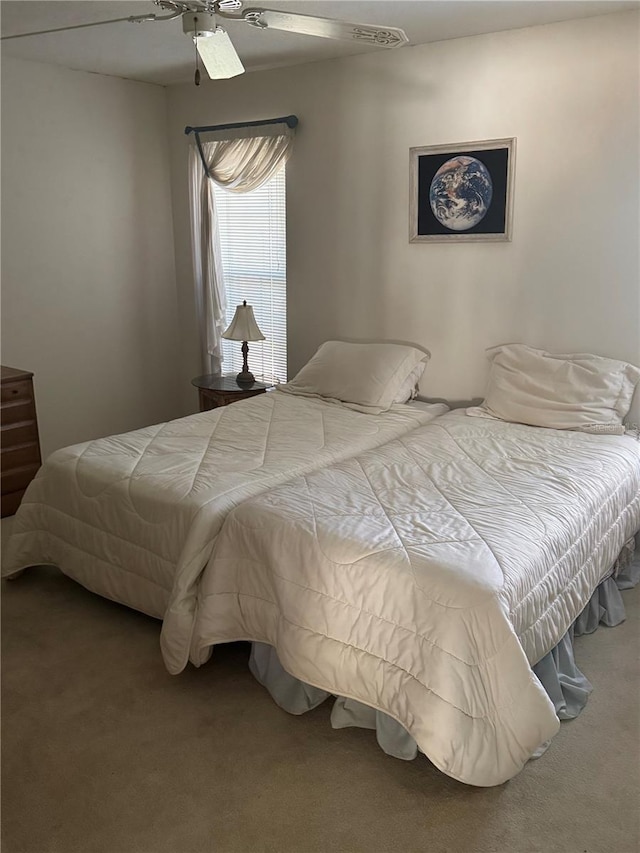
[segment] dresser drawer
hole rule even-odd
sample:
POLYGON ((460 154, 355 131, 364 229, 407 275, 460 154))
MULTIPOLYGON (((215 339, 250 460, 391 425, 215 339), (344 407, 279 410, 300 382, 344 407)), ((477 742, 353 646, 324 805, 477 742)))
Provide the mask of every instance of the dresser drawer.
POLYGON ((21 400, 13 402, 4 403, 0 409, 0 421, 3 426, 6 425, 25 423, 35 420, 35 408, 32 400, 21 400))
POLYGON ((31 380, 23 380, 4 383, 1 388, 1 402, 4 403, 19 400, 32 400, 33 394, 33 388, 31 380))
POLYGON ((3 518, 15 514, 23 497, 25 489, 20 489, 19 491, 8 493, 2 493, 0 503, 0 513, 3 518))
POLYGON ((40 467, 38 463, 23 466, 9 471, 3 471, 1 478, 1 489, 3 494, 20 490, 26 488, 34 477, 40 467))
POLYGON ((31 443, 7 448, 3 446, 0 455, 0 467, 2 473, 27 465, 40 464, 40 455, 38 443, 31 443))
POLYGON ((26 444, 38 443, 38 434, 37 425, 35 420, 29 423, 2 425, 0 437, 1 445, 3 449, 26 444))

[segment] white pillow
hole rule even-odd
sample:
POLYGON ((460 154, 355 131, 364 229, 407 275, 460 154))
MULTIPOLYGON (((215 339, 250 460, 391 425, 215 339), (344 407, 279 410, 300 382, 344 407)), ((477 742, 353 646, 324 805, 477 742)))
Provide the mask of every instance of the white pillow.
POLYGON ((519 344, 511 344, 488 349, 487 354, 492 364, 484 401, 482 407, 467 409, 468 415, 489 416, 512 422, 550 428, 599 433, 624 434, 622 422, 629 410, 635 386, 640 379, 640 369, 625 362, 589 354, 554 354, 519 344))
POLYGON ((336 341, 328 341, 321 345, 316 353, 291 381, 284 385, 277 386, 280 391, 306 396, 317 396, 343 403, 359 411, 376 414, 386 411, 396 402, 405 402, 410 399, 429 358, 429 353, 407 345, 384 343, 351 343, 336 341))
POLYGON ((424 354, 425 358, 416 365, 398 391, 394 398, 394 403, 404 403, 414 399, 418 394, 418 386, 426 367, 427 362, 429 357, 424 354))

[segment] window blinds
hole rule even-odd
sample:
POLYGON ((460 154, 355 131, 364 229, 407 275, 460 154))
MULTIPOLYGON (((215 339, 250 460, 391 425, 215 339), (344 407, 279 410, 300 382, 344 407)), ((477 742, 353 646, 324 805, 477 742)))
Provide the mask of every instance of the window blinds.
MULTIPOLYGON (((271 179, 257 189, 246 193, 233 193, 215 185, 215 201, 219 227, 223 269, 227 300, 227 325, 232 321, 236 307, 244 300, 253 307, 256 320, 265 337, 265 341, 249 343, 249 368, 260 381, 285 382, 287 377, 286 328, 286 251, 285 168, 284 164, 271 179)), ((223 373, 238 373, 243 366, 240 342, 223 340, 223 373)))

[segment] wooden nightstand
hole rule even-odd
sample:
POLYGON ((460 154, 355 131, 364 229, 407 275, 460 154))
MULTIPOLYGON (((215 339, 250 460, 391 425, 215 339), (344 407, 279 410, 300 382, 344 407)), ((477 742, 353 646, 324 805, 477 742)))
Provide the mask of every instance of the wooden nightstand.
POLYGON ((271 386, 257 381, 247 386, 239 386, 234 375, 228 375, 222 376, 209 374, 197 377, 191 380, 192 385, 198 388, 200 411, 203 412, 266 392, 271 386))

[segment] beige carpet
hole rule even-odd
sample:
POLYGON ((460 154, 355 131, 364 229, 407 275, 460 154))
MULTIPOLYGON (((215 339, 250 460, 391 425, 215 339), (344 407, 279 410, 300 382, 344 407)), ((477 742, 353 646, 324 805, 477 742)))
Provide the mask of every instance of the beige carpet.
POLYGON ((279 710, 246 669, 248 645, 221 646, 210 664, 175 677, 166 674, 159 654, 159 623, 92 595, 53 569, 38 568, 3 586, 3 664, 2 745, 3 853, 268 853, 328 853, 334 851, 464 853, 636 853, 640 846, 638 811, 640 740, 639 712, 640 588, 625 594, 628 622, 576 641, 577 661, 596 687, 583 716, 563 726, 547 754, 499 789, 473 789, 441 775, 424 757, 407 763, 384 756, 370 731, 330 729, 328 703, 300 718, 279 710))

